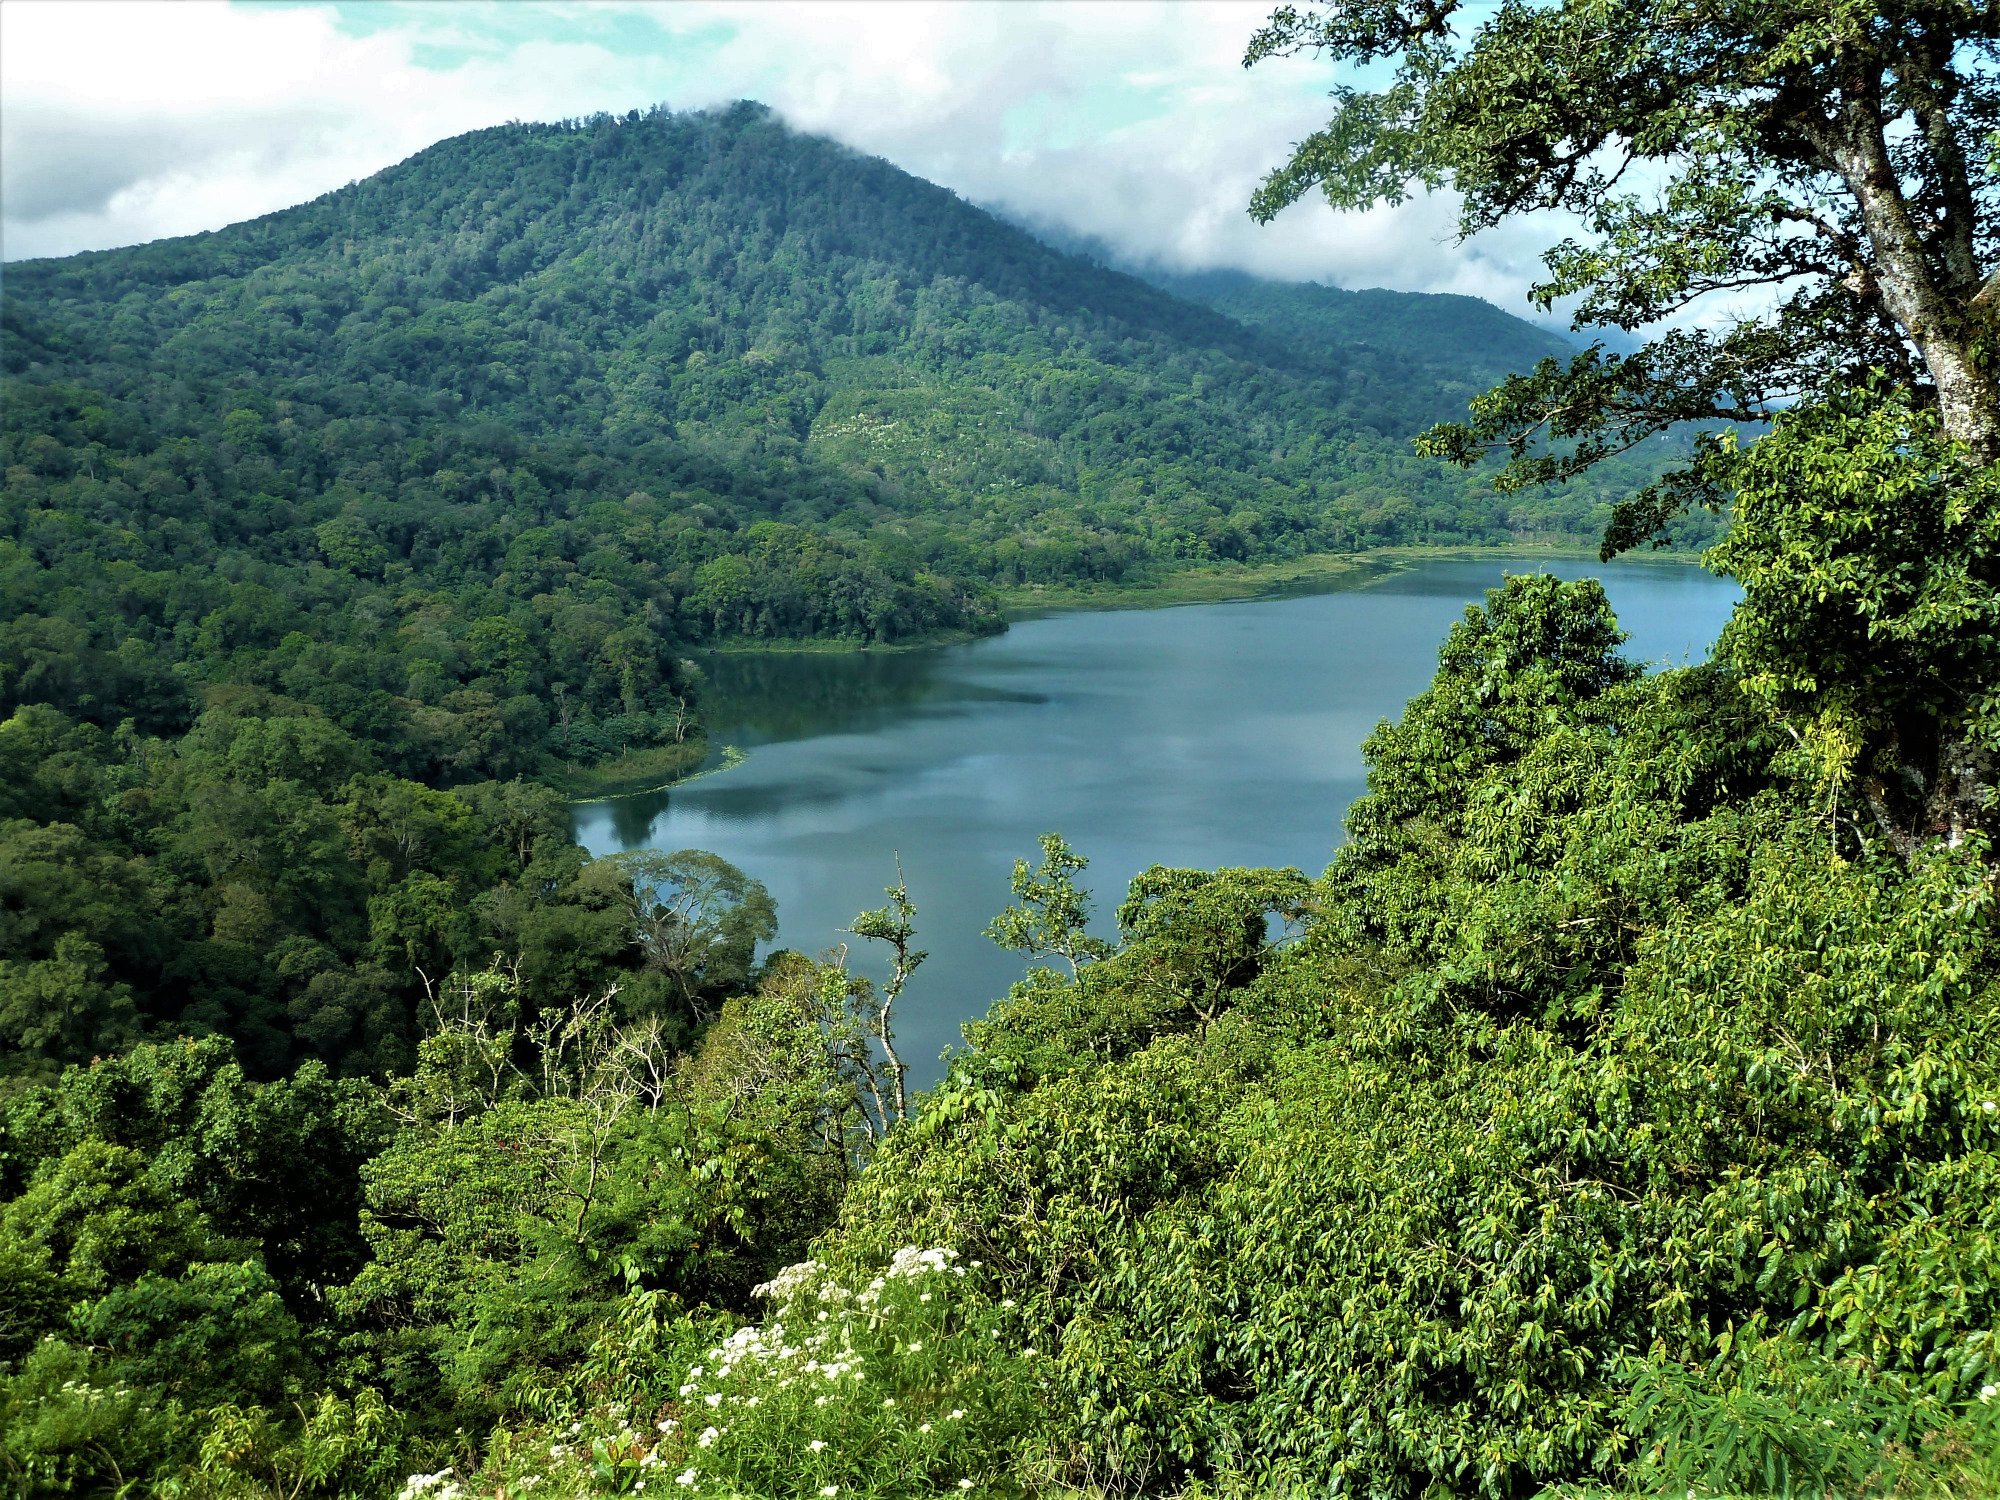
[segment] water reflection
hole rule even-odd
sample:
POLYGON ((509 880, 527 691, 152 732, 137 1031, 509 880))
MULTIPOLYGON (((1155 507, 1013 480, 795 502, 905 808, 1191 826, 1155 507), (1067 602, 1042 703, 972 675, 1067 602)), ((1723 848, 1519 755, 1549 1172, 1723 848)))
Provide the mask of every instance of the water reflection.
MULTIPOLYGON (((1360 741, 1429 681, 1443 637, 1465 605, 1500 580, 1507 558, 1437 560, 1321 594, 1161 610, 1063 614, 1025 621, 1001 637, 933 650, 875 654, 723 654, 710 658, 705 706, 713 742, 749 752, 745 763, 663 793, 579 807, 578 836, 595 852, 649 845, 711 849, 765 881, 779 905, 781 943, 813 952, 836 943, 855 912, 878 904, 899 852, 919 907, 920 942, 933 954, 904 1003, 905 1055, 923 1063, 1019 976, 1020 962, 979 935, 1007 899, 1007 872, 1045 830, 1059 830, 1090 858, 1103 931, 1128 879, 1147 865, 1294 865, 1315 873, 1332 853, 1345 807, 1363 788, 1360 741)), ((1512 560, 1511 569, 1602 576, 1637 656, 1650 661, 1694 660, 1706 652, 1735 598, 1731 586, 1682 563, 1627 562, 1609 566, 1512 560)))

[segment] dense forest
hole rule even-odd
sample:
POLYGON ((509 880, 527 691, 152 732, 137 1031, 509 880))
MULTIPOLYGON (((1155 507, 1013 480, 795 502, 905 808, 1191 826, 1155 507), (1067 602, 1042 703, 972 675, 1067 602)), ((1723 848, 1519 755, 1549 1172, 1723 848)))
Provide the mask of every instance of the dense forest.
POLYGON ((1490 377, 1496 339, 1544 349, 1555 341, 1490 308, 1470 338, 1423 299, 1379 293, 1368 305, 1376 339, 1275 336, 1046 246, 933 186, 742 106, 718 114, 633 116, 480 131, 301 208, 187 239, 6 269, 0 709, 36 702, 100 727, 178 734, 193 720, 203 684, 251 685, 308 705, 380 752, 385 770, 430 782, 556 773, 650 751, 644 767, 671 770, 693 724, 686 650, 715 642, 830 637, 865 644, 997 628, 993 586, 1134 579, 1165 566, 1262 560, 1383 543, 1593 537, 1636 471, 1510 498, 1410 454, 1407 439, 1490 377))
MULTIPOLYGON (((1369 787, 1327 872, 1148 870, 1119 907, 1117 944, 1088 935, 1083 860, 1052 835, 992 933, 1033 960, 927 1095, 905 1099, 883 994, 831 958, 742 961, 761 920, 755 884, 697 861, 538 879, 543 930, 605 932, 608 967, 463 960, 441 983, 409 1060, 380 1082, 307 1063, 258 1085, 224 1037, 145 1043, 8 1094, 0 1143, 0 1468, 29 1493, 381 1496, 685 1493, 731 1496, 1526 1494, 1999 1494, 2000 969, 1989 836, 1927 839, 1906 859, 1829 803, 1826 782, 1752 681, 1795 613, 1782 561, 1799 477, 1854 451, 1852 425, 1797 423, 1766 439, 1724 558, 1749 591, 1715 664, 1647 674, 1618 655, 1619 633, 1596 584, 1517 577, 1452 630, 1433 686, 1368 741, 1369 787)), ((1930 421, 1854 407, 1875 438, 1873 483, 1916 500, 1939 575, 1990 555, 2000 516, 1993 484, 1966 496, 1930 421)), ((1859 640, 1867 598, 1894 600, 1916 547, 1829 594, 1814 624, 1859 640)), ((923 983, 911 895, 854 921, 923 983)))
POLYGON ((1689 6, 1524 0, 1459 33, 1450 0, 1278 12, 1250 48, 1385 63, 1383 93, 1350 94, 1257 195, 1261 215, 1319 189, 1338 207, 1449 184, 1469 229, 1561 206, 1594 238, 1552 250, 1548 298, 1635 333, 1709 290, 1777 286, 1767 312, 1571 353, 1479 313, 1211 277, 1180 298, 1053 251, 880 163, 789 134, 758 109, 485 131, 304 208, 207 237, 8 270, 0 863, 0 1472, 10 1493, 222 1500, 579 1496, 1486 1497, 2000 1497, 2000 385, 1991 374, 2000 20, 1959 4, 1689 6), (1367 786, 1325 871, 1148 869, 1094 936, 1083 854, 1047 834, 988 933, 1025 963, 927 1092, 910 1092, 893 1010, 923 975, 921 892, 898 883, 850 925, 890 977, 780 950, 765 887, 700 850, 585 859, 550 781, 625 757, 691 753, 701 643, 817 634, 878 642, 992 619, 989 586, 1223 557, 1608 525, 1611 546, 1669 532, 1704 502, 1731 518, 1704 558, 1743 592, 1711 662, 1651 673, 1632 662, 1599 586, 1517 576, 1464 612, 1428 688, 1366 740, 1367 786), (1659 204, 1616 194, 1619 151, 1676 179, 1659 204), (1494 464, 1582 489, 1483 494, 1494 464), (1680 465, 1634 496, 1632 451, 1680 465))

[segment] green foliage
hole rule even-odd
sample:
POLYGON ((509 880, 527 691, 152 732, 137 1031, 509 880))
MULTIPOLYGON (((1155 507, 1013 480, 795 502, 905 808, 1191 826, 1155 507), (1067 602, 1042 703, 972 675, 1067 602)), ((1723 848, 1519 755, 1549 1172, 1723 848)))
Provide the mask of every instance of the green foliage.
POLYGON ((1030 1416, 1036 1396, 1033 1353, 1010 1348, 1006 1314, 969 1289, 951 1252, 904 1247, 870 1280, 858 1286, 825 1275, 811 1262, 789 1269, 765 1290, 773 1305, 769 1323, 742 1327, 689 1370, 654 1456, 659 1468, 693 1476, 686 1488, 773 1497, 861 1494, 950 1494, 965 1489, 1004 1495, 1019 1487, 995 1462, 1030 1416))
MULTIPOLYGON (((552 1009, 530 1001, 525 968, 460 969, 436 994, 414 1071, 382 1089, 308 1068, 286 1083, 252 1084, 217 1042, 144 1048, 17 1097, 0 1153, 6 1462, 44 1488, 171 1474, 183 1493, 377 1493, 399 1471, 411 1497, 530 1485, 559 1496, 673 1490, 754 1495, 1093 1494, 1990 1494, 1991 1389, 2000 1375, 2000 980, 1990 842, 1977 830, 1884 860, 1829 837, 1816 788, 1732 665, 1638 674, 1596 586, 1512 578, 1452 630, 1433 686, 1367 742, 1371 787, 1329 872, 1146 870, 1118 909, 1120 942, 1086 948, 1079 858, 1056 836, 1017 876, 1015 932, 1075 965, 1039 966, 968 1035, 937 1090, 892 1110, 885 998, 840 961, 781 954, 678 1056, 660 1015, 599 999, 552 1009), (343 1144, 288 1198, 261 1185, 315 1133, 343 1144)), ((380 801, 364 844, 390 867, 469 825, 438 793, 380 801)), ((912 901, 901 883, 853 928, 897 953, 895 993, 918 965, 912 901)), ((643 881, 734 872, 606 866, 598 894, 630 944, 643 881)))
POLYGON ((986 934, 1000 946, 1035 957, 1050 953, 1064 960, 1073 979, 1084 965, 1109 953, 1112 945, 1087 933, 1089 906, 1087 894, 1076 885, 1074 877, 1087 867, 1088 860, 1072 852, 1059 834, 1050 833, 1040 836, 1043 858, 1033 870, 1025 860, 1016 860, 1009 885, 1017 902, 990 923, 986 934))
POLYGON ((1739 463, 1738 523, 1708 561, 1740 582, 1746 594, 1718 649, 1739 665, 1743 688, 1784 721, 1826 783, 1866 808, 1870 822, 1855 825, 1864 842, 1874 833, 1907 854, 1925 833, 1958 839, 1983 819, 2000 733, 2000 484, 1991 468, 1971 467, 1932 413, 1881 387, 1852 390, 1787 414, 1739 463))
MULTIPOLYGON (((1594 589, 1514 579, 1453 632, 1433 688, 1370 742, 1371 795, 1353 811, 1354 838, 1316 891, 1242 871, 1201 878, 1243 942, 1264 936, 1262 912, 1302 915, 1303 937, 1244 961, 1214 918, 1177 933, 1190 876, 1156 871, 1135 883, 1124 948, 1068 981, 1046 973, 993 1013, 909 1132, 893 1137, 850 1196, 835 1248, 865 1258, 910 1232, 975 1254, 1026 1313, 1022 1341, 1051 1352, 1052 1417, 1034 1432, 1072 1480, 1140 1494, 1198 1481, 1268 1490, 1513 1494, 1584 1478, 1640 1482, 1661 1403, 1632 1400, 1629 1360, 1658 1358, 1728 1410, 1731 1348, 1782 1335, 1839 1362, 1884 1402, 1910 1390, 1908 1482, 1942 1475, 1958 1412, 1993 1378, 2000 1291, 1991 1188, 2000 1146, 2000 993, 1985 845, 1933 846, 1914 864, 1842 864, 1768 763, 1779 750, 1727 677, 1705 668, 1638 678, 1614 654, 1617 632, 1594 589), (1173 995, 1213 985, 1226 1007, 1161 1005, 1148 981, 1165 967, 1173 995)), ((1864 1402, 1819 1446, 1879 1454, 1891 1436, 1864 1402)))
POLYGON ((230 1035, 252 1073, 270 1077, 311 1059, 347 1075, 408 1068, 425 990, 457 966, 478 967, 503 949, 519 959, 531 1005, 547 1006, 624 978, 636 992, 647 967, 635 915, 614 871, 580 881, 586 859, 571 841, 565 804, 551 791, 521 783, 431 789, 386 772, 365 746, 309 706, 256 689, 221 691, 179 739, 98 730, 36 705, 0 722, 0 762, 16 768, 0 816, 0 1073, 51 1078, 61 1064, 114 1053, 148 1036, 230 1035))
POLYGON ((775 1119, 750 1097, 726 1100, 679 1077, 656 1020, 621 1024, 606 997, 544 1019, 521 1037, 492 1020, 514 998, 504 984, 471 987, 454 1018, 421 1045, 418 1071, 390 1100, 407 1124, 361 1174, 369 1260, 334 1300, 365 1331, 370 1356, 401 1403, 474 1422, 504 1411, 534 1410, 561 1389, 613 1305, 630 1289, 662 1289, 684 1305, 743 1306, 754 1283, 804 1246, 845 1175, 817 1152, 811 1120, 775 1119), (525 1039, 533 1070, 515 1062, 525 1039))
MULTIPOLYGON (((2000 1491, 2000 1411, 1990 1397, 1953 1407, 1893 1377, 1864 1378, 1857 1366, 1833 1361, 1790 1339, 1775 1336, 1726 1353, 1704 1372, 1656 1359, 1635 1362, 1620 1376, 1630 1387, 1629 1419, 1647 1447, 1633 1480, 1642 1493, 1683 1496, 1988 1496, 2000 1491)), ((1558 1495, 1595 1493, 1564 1488, 1558 1495)))
POLYGON ((1726 678, 1706 667, 1643 679, 1615 650, 1622 639, 1598 585, 1514 577, 1452 628, 1433 685, 1366 741, 1370 789, 1348 812, 1349 839, 1328 873, 1346 903, 1341 919, 1396 960, 1425 965, 1423 984, 1454 1000, 1508 1013, 1531 1007, 1550 1019, 1593 1013, 1632 955, 1634 938, 1680 910, 1710 911, 1739 892, 1750 850, 1781 807, 1770 790, 1771 737, 1726 678))
POLYGON ((1032 1422, 1042 1387, 1036 1353, 1016 1347, 1012 1304, 997 1305, 979 1291, 979 1273, 946 1250, 902 1247, 884 1262, 848 1275, 808 1261, 787 1268, 758 1291, 769 1302, 767 1319, 728 1332, 663 1319, 644 1293, 629 1300, 605 1351, 644 1369, 647 1379, 580 1413, 545 1446, 535 1433, 497 1453, 475 1480, 511 1491, 546 1487, 555 1494, 635 1493, 641 1489, 750 1498, 1023 1494, 1023 1484, 1006 1468, 1017 1435, 1032 1422))
POLYGON ((330 1394, 282 1415, 259 1409, 222 1408, 209 1415, 196 1466, 178 1487, 180 1493, 199 1500, 261 1500, 271 1496, 323 1496, 357 1500, 390 1493, 401 1477, 398 1461, 399 1421, 373 1390, 362 1389, 351 1402, 330 1394))
POLYGON ((698 850, 639 850, 595 860, 579 878, 579 890, 602 895, 626 908, 646 970, 662 976, 681 1005, 698 1008, 708 1000, 742 990, 750 978, 757 945, 776 936, 776 907, 764 886, 717 856, 698 850))

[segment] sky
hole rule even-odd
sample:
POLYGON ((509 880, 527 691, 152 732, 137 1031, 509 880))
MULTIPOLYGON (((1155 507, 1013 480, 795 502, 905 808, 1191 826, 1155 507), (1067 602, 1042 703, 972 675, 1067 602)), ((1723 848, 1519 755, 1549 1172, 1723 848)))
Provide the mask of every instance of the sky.
POLYGON ((801 0, 556 3, 552 0, 372 0, 331 4, 270 0, 7 0, 0 4, 0 254, 9 260, 136 243, 220 226, 301 202, 384 168, 443 138, 485 126, 666 104, 678 111, 754 97, 800 128, 832 136, 1023 222, 1100 242, 1119 258, 1187 270, 1223 267, 1344 286, 1473 293, 1522 315, 1551 226, 1525 223, 1457 244, 1452 203, 1435 197, 1361 214, 1337 214, 1315 197, 1260 228, 1244 212, 1253 186, 1326 116, 1333 66, 1305 57, 1241 67, 1242 50, 1271 7, 1262 0, 1053 0, 801 0))

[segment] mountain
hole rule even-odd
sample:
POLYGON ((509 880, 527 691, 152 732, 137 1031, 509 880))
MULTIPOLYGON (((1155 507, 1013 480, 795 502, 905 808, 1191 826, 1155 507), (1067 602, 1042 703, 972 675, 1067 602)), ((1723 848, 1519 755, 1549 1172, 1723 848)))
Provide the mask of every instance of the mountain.
POLYGON ((992 585, 1132 578, 1163 567, 1396 543, 1593 535, 1617 477, 1559 494, 1495 497, 1472 476, 1412 456, 1409 435, 1456 411, 1510 349, 1539 350, 1546 336, 1485 308, 1473 343, 1436 337, 1475 326, 1455 302, 1203 278, 1174 293, 1058 249, 933 185, 742 104, 716 113, 634 115, 476 131, 307 204, 209 234, 7 268, 0 457, 0 712, 35 701, 100 724, 174 733, 218 685, 256 688, 310 704, 423 780, 542 772, 682 745, 689 724, 685 649, 715 640, 834 637, 867 642, 996 627, 992 585))
POLYGON ((1414 293, 1375 288, 1351 290, 1316 283, 1276 280, 1233 269, 1179 270, 1157 260, 1131 258, 1101 239, 1043 219, 1025 217, 1017 222, 1043 242, 1102 267, 1127 273, 1184 300, 1205 306, 1274 338, 1293 356, 1309 363, 1368 351, 1400 359, 1448 387, 1476 380, 1482 389, 1547 357, 1567 358, 1578 346, 1563 335, 1530 323, 1478 298, 1456 294, 1414 293))
MULTIPOLYGON (((499 423, 520 441, 578 441, 671 487, 697 459, 720 465, 732 519, 779 518, 864 531, 885 512, 912 519, 951 514, 951 539, 918 524, 919 550, 1000 581, 1121 574, 1137 559, 1231 557, 1316 547, 1508 534, 1511 520, 1487 495, 1468 517, 1469 481, 1408 454, 1410 433, 1459 409, 1505 339, 1465 361, 1369 336, 1387 320, 1405 328, 1462 314, 1395 294, 1289 289, 1298 311, 1278 314, 1204 284, 1193 301, 1058 252, 934 186, 827 141, 793 134, 756 105, 711 115, 634 117, 490 130, 446 142, 366 182, 249 224, 162 244, 9 268, 10 366, 33 379, 60 373, 139 402, 152 426, 189 427, 247 401, 298 402, 329 418, 386 418, 414 428, 499 423), (1355 317, 1320 317, 1319 300, 1359 297, 1355 317)), ((1587 532, 1588 496, 1570 519, 1587 532)))

